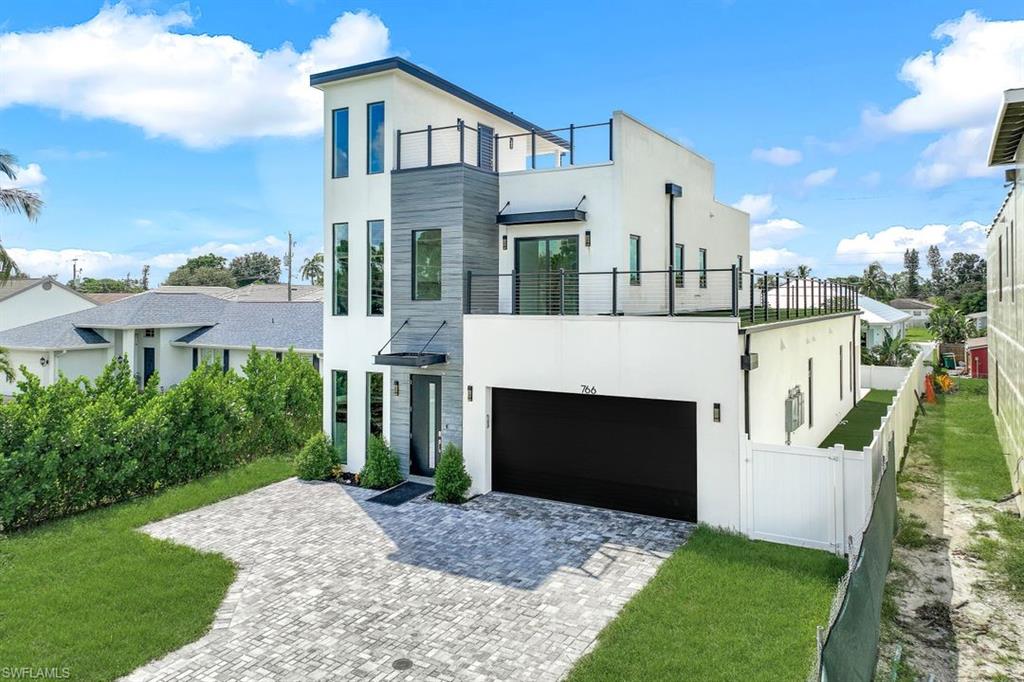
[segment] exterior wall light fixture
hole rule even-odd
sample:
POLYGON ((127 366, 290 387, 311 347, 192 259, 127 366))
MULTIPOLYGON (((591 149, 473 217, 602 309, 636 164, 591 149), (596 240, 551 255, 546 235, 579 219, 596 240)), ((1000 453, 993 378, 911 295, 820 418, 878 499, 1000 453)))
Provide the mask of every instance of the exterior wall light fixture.
POLYGON ((721 422, 721 403, 713 403, 713 418, 714 422, 721 422))
POLYGON ((503 251, 508 249, 508 238, 507 234, 503 235, 502 236, 502 249, 503 251))
POLYGON ((590 246, 591 248, 591 231, 586 229, 585 234, 585 246, 589 248, 590 246))
POLYGON ((398 380, 394 380, 396 381, 393 381, 393 393, 396 397, 400 395, 400 383, 398 380))
POLYGON ((467 389, 467 399, 468 403, 473 401, 473 386, 468 384, 467 389))

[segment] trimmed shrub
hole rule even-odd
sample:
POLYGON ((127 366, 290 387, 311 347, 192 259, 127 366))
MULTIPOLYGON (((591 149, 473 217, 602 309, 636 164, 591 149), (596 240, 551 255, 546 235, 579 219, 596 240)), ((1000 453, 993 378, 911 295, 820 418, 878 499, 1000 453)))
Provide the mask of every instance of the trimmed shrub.
POLYGON ((466 469, 461 449, 453 443, 448 443, 445 447, 435 470, 435 490, 433 494, 433 499, 440 502, 453 503, 460 503, 464 501, 471 484, 471 478, 466 469))
POLYGON ((336 450, 331 444, 324 433, 317 433, 310 438, 296 456, 293 461, 296 474, 301 480, 324 480, 332 477, 336 466, 340 463, 340 458, 336 450))
POLYGON ((399 467, 398 458, 386 441, 376 436, 371 436, 368 443, 365 465, 360 473, 360 486, 375 489, 386 489, 401 483, 403 479, 399 467))

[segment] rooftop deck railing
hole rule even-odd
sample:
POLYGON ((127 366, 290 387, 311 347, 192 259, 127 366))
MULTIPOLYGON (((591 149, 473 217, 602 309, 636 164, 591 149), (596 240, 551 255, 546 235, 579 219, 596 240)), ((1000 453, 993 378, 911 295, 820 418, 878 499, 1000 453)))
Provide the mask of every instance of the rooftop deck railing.
POLYGON ((683 270, 658 270, 586 272, 560 270, 548 272, 465 273, 465 314, 559 315, 722 316, 738 318, 742 326, 812 317, 857 310, 859 306, 857 288, 832 280, 791 277, 777 273, 741 271, 734 267, 729 269, 683 270))
POLYGON ((520 133, 501 135, 486 127, 475 127, 460 119, 453 125, 437 126, 430 125, 420 130, 396 130, 395 167, 399 170, 432 167, 460 163, 495 171, 536 170, 613 161, 613 119, 600 123, 570 126, 556 129, 536 129, 520 133))

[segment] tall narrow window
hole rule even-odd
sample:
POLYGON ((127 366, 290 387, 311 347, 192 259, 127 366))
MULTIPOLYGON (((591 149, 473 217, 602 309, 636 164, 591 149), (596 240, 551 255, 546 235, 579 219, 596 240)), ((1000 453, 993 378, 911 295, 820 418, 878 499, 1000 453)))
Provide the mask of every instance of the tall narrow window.
POLYGON ((412 233, 413 265, 412 296, 414 300, 441 300, 442 246, 442 233, 440 229, 418 230, 412 233))
POLYGON ((707 248, 700 248, 698 254, 699 288, 707 288, 707 248))
POLYGON ((849 386, 851 394, 856 401, 856 360, 853 348, 853 343, 851 340, 848 347, 849 370, 849 376, 850 382, 849 386))
POLYGON ((685 283, 684 262, 685 250, 684 245, 675 243, 673 253, 673 266, 676 271, 675 274, 675 287, 683 287, 685 283))
POLYGON ((843 385, 844 381, 843 360, 843 347, 839 345, 839 397, 842 401, 844 394, 843 385))
POLYGON ((349 246, 348 227, 347 223, 335 223, 333 227, 333 239, 334 247, 333 260, 334 264, 333 275, 333 286, 334 292, 333 315, 348 315, 348 266, 349 246))
POLYGON ((367 174, 383 173, 384 168, 384 102, 376 102, 367 105, 367 174))
POLYGON ((640 236, 634 235, 630 235, 629 240, 629 283, 632 285, 639 285, 641 282, 641 257, 640 252, 641 240, 640 236))
POLYGON ((1001 303, 1003 299, 1003 243, 1002 234, 998 238, 998 299, 1001 303))
POLYGON ((808 426, 809 428, 813 427, 813 407, 814 403, 813 396, 813 358, 808 358, 808 393, 807 400, 808 422, 808 426))
POLYGON ((738 288, 742 290, 743 286, 743 279, 742 275, 743 267, 743 255, 737 255, 738 288))
POLYGON ((367 389, 367 434, 383 438, 383 416, 384 412, 383 397, 383 373, 377 372, 367 372, 366 377, 367 389))
POLYGON ((333 444, 339 453, 341 464, 347 463, 347 402, 348 398, 347 391, 347 372, 336 370, 333 374, 333 409, 334 413, 332 435, 333 444))
POLYGON ((332 133, 332 178, 348 177, 349 173, 349 112, 347 108, 333 110, 332 133))
POLYGON ((385 285, 384 258, 384 220, 372 220, 367 222, 367 241, 368 245, 367 256, 368 287, 367 314, 371 316, 380 316, 384 314, 384 289, 385 285))
POLYGON ((1011 302, 1015 301, 1016 247, 1015 226, 1012 220, 1009 228, 1008 261, 1010 285, 1011 302))
POLYGON ((1000 381, 999 364, 998 360, 994 360, 995 402, 995 413, 998 417, 1000 413, 1000 381))

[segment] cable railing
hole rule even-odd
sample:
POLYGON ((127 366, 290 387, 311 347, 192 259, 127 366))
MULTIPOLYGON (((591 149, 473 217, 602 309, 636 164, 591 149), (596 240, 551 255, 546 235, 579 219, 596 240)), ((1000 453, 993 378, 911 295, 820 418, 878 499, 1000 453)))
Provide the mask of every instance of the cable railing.
POLYGON ((661 270, 619 270, 588 272, 561 269, 544 272, 466 273, 464 298, 465 314, 559 315, 722 316, 738 318, 743 326, 811 317, 856 310, 859 306, 857 288, 836 281, 813 278, 799 278, 765 272, 741 271, 734 267, 729 269, 661 270))
POLYGON ((396 130, 395 165, 397 170, 414 169, 456 164, 464 164, 498 172, 568 167, 613 161, 613 118, 605 122, 580 125, 572 124, 567 127, 547 130, 533 129, 524 132, 502 135, 485 126, 474 127, 459 118, 454 125, 440 126, 429 125, 420 130, 396 130))

